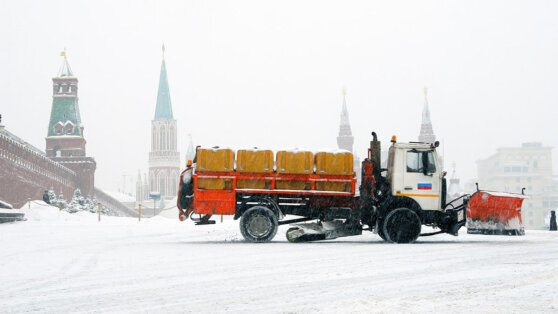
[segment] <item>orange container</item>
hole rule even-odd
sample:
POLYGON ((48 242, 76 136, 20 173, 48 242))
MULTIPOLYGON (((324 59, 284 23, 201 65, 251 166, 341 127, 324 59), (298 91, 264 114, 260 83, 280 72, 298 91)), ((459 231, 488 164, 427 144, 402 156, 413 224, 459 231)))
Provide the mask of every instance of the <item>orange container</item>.
MULTIPOLYGON (((196 171, 199 172, 205 171, 210 172, 223 172, 234 171, 234 152, 230 149, 209 149, 201 148, 197 150, 197 156, 196 171)), ((204 178, 198 178, 198 188, 201 189, 226 190, 232 189, 232 179, 204 178)))
MULTIPOLYGON (((270 150, 237 150, 237 172, 266 173, 273 173, 273 152, 270 150)), ((255 180, 239 179, 237 182, 237 188, 244 189, 271 189, 271 181, 267 180, 255 180)))
MULTIPOLYGON (((313 157, 313 153, 308 151, 298 151, 278 151, 277 154, 276 161, 277 173, 294 174, 307 174, 309 175, 313 173, 313 168, 314 164, 313 157)), ((279 179, 276 183, 276 189, 295 190, 307 190, 311 189, 309 182, 301 181, 281 181, 279 179)))

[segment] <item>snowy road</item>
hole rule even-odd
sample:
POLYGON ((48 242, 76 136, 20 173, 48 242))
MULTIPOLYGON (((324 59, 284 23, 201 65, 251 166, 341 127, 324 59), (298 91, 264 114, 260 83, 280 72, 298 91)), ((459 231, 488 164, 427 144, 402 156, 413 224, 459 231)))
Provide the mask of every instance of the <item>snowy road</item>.
POLYGON ((243 242, 235 221, 227 221, 210 226, 195 226, 191 223, 159 217, 140 221, 130 218, 105 217, 98 223, 95 215, 87 213, 70 215, 47 209, 33 209, 28 212, 31 221, 0 225, 0 283, 0 311, 4 313, 37 312, 171 312, 290 313, 325 312, 558 312, 558 233, 530 231, 523 237, 467 235, 464 229, 459 237, 442 235, 419 239, 418 243, 405 245, 387 244, 373 234, 314 243, 290 244, 283 236, 288 226, 282 226, 273 242, 266 244, 251 244, 243 242))

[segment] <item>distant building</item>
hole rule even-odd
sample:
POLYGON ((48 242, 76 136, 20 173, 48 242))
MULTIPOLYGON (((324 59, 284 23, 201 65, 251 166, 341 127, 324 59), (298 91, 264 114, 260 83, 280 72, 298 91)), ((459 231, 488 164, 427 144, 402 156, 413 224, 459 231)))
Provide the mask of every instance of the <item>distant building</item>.
POLYGON ((454 161, 452 165, 453 169, 451 177, 449 179, 449 184, 447 190, 447 200, 448 202, 456 198, 461 196, 463 193, 460 186, 460 179, 457 177, 456 172, 456 165, 454 161))
POLYGON ((186 164, 189 160, 193 161, 195 157, 195 151, 191 135, 189 135, 189 139, 188 146, 185 158, 186 162, 186 164))
POLYGON ((138 169, 138 174, 136 182, 136 205, 141 203, 149 198, 149 186, 146 178, 144 173, 143 178, 142 177, 141 173, 138 169))
MULTIPOLYGON (((422 115, 422 119, 420 131, 418 138, 418 141, 423 143, 434 144, 436 141, 436 136, 434 133, 431 120, 430 115, 428 100, 428 90, 425 86, 424 91, 424 103, 422 115)), ((438 150, 438 157, 439 163, 444 170, 444 161, 438 150)))
POLYGON ((177 191, 177 184, 180 171, 180 154, 177 150, 177 121, 173 118, 173 114, 164 55, 164 45, 163 48, 163 57, 161 66, 159 83, 155 113, 151 128, 151 150, 149 154, 149 192, 159 192, 162 198, 170 199, 176 197, 177 191))
POLYGON ((427 94, 428 90, 425 86, 424 91, 424 103, 422 115, 422 121, 420 131, 418 138, 419 143, 420 142, 432 144, 436 142, 436 137, 433 130, 428 103, 427 94))
POLYGON ((361 178, 360 167, 360 160, 354 152, 353 146, 354 142, 354 138, 352 134, 349 118, 349 115, 346 102, 346 91, 347 90, 343 89, 343 101, 341 114, 340 118, 340 122, 339 131, 337 139, 338 148, 341 149, 346 150, 352 153, 354 157, 354 161, 353 168, 357 179, 356 188, 357 192, 359 187, 361 178))
POLYGON ((517 193, 521 193, 522 188, 526 188, 525 193, 531 198, 524 201, 522 213, 523 221, 527 229, 542 229, 545 225, 545 218, 549 211, 558 208, 558 189, 552 175, 552 148, 543 146, 540 142, 523 143, 521 147, 498 148, 496 154, 477 162, 479 189, 484 189, 517 193))

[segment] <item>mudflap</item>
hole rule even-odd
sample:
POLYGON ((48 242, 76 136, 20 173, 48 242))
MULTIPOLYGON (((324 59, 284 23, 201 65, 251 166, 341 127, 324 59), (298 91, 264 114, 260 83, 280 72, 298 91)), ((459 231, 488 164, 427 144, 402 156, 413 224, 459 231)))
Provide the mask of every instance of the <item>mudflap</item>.
POLYGON ((521 207, 524 200, 528 197, 521 194, 486 191, 478 191, 471 196, 467 206, 467 230, 469 234, 506 235, 524 235, 525 233, 521 215, 521 207))
POLYGON ((362 235, 362 226, 357 223, 344 222, 340 220, 334 220, 332 221, 321 221, 317 223, 310 223, 292 224, 286 233, 287 240, 292 243, 334 239, 339 237, 343 237, 357 235, 362 235))

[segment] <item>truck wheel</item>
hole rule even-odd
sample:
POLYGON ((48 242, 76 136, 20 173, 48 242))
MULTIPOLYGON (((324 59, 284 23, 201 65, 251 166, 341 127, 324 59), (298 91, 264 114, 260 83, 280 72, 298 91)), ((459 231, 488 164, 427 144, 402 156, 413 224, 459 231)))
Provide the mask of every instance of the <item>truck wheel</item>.
POLYGON ((421 222, 419 216, 413 211, 407 208, 398 208, 390 212, 389 212, 384 221, 383 230, 384 234, 386 237, 387 241, 397 243, 410 243, 415 241, 420 234, 421 228, 421 222))
POLYGON ((242 214, 240 221, 240 230, 246 241, 253 242, 270 242, 274 237, 278 229, 278 223, 277 216, 269 209, 263 206, 254 206, 242 214))

